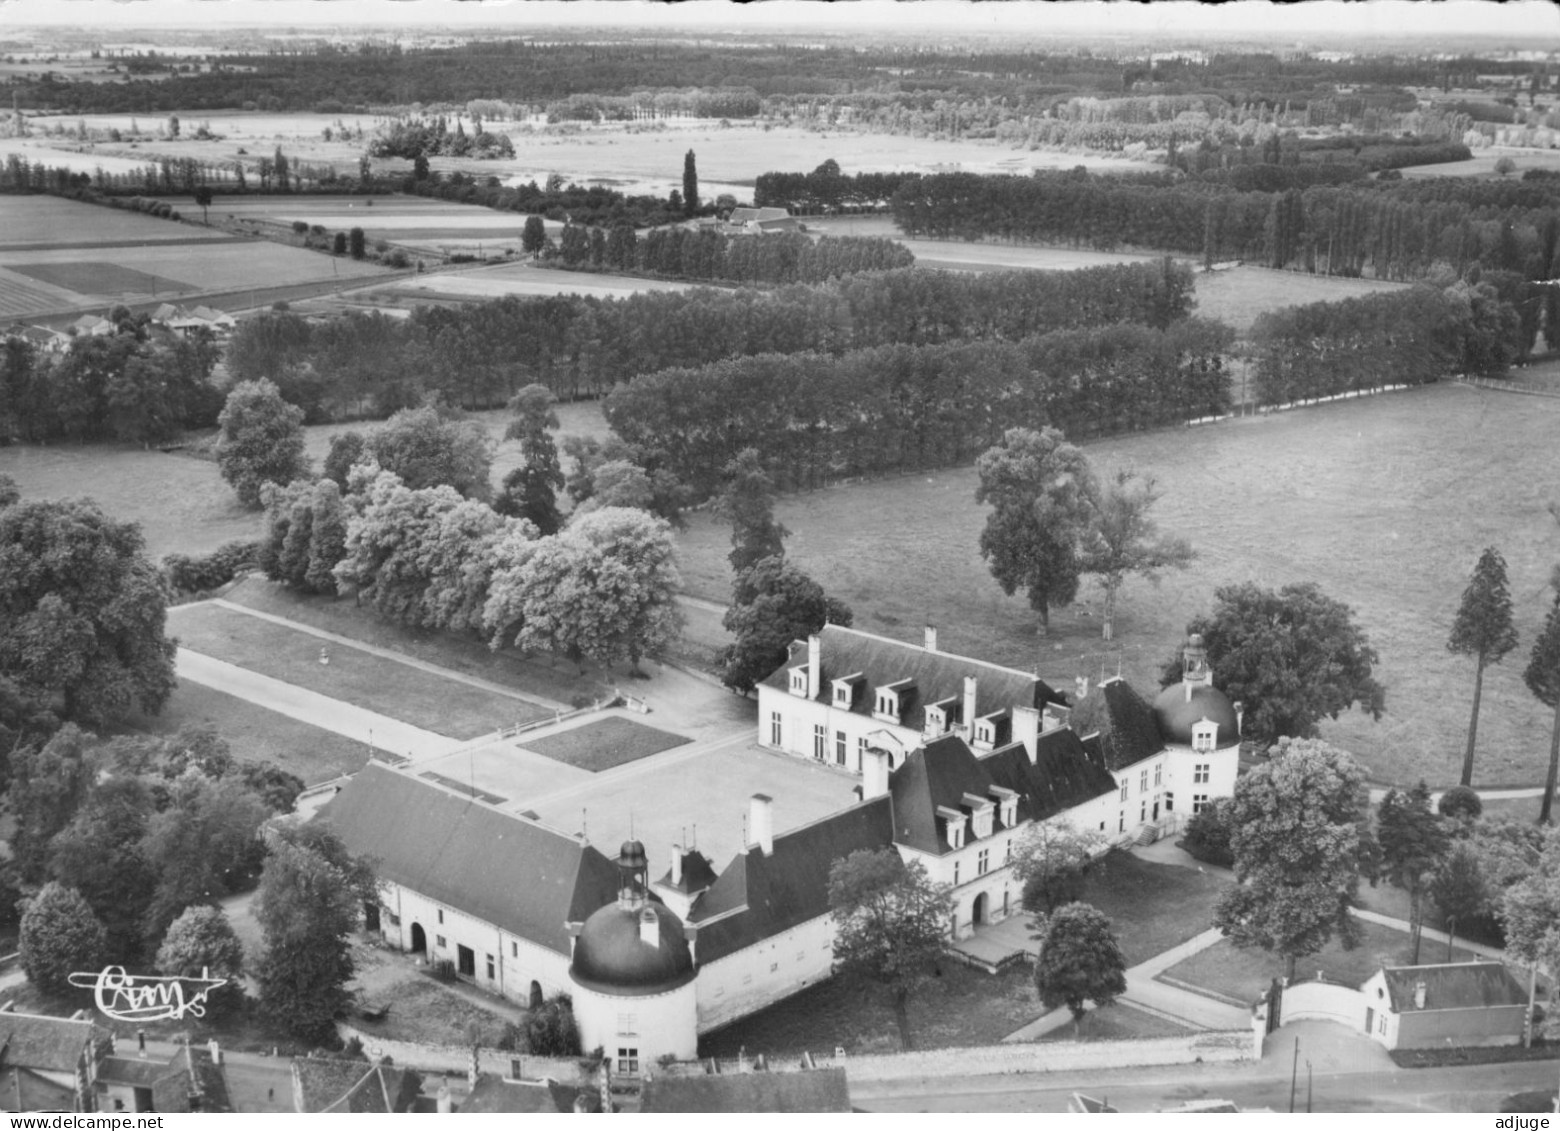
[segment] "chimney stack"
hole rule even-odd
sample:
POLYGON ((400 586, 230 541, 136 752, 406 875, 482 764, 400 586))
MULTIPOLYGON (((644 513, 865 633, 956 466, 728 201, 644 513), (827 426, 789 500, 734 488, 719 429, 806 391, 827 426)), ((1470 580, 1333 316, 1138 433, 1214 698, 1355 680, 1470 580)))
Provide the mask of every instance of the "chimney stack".
POLYGON ((976 707, 977 681, 974 676, 966 675, 963 680, 963 691, 962 722, 966 739, 972 738, 974 733, 974 722, 977 716, 976 707))
POLYGON ((808 658, 807 697, 811 700, 815 700, 819 695, 821 676, 821 640, 818 634, 811 634, 808 639, 808 658))
POLYGON ((639 913, 639 931, 641 943, 659 949, 659 921, 655 911, 646 905, 639 913))
POLYGON ((1075 677, 1075 698, 1080 701, 1088 697, 1090 684, 1088 676, 1075 677))
POLYGON ((935 626, 927 625, 925 628, 925 640, 924 647, 927 652, 937 652, 937 630, 935 626))
POLYGON ((1243 729, 1244 703, 1241 701, 1236 701, 1233 705, 1237 723, 1236 734, 1237 739, 1243 738, 1243 729))
POLYGON ((1012 709, 1012 738, 1022 743, 1032 765, 1038 761, 1038 739, 1040 732, 1040 711, 1034 707, 1017 706, 1012 709))
POLYGON ((889 756, 886 751, 873 747, 868 747, 862 754, 862 800, 870 800, 888 793, 889 787, 889 756))
POLYGON ((670 883, 674 886, 680 885, 682 881, 683 851, 682 847, 674 844, 671 849, 670 860, 670 883))
POLYGON ((753 794, 750 800, 748 838, 750 846, 757 845, 765 857, 773 854, 773 831, 772 798, 763 794, 753 794))

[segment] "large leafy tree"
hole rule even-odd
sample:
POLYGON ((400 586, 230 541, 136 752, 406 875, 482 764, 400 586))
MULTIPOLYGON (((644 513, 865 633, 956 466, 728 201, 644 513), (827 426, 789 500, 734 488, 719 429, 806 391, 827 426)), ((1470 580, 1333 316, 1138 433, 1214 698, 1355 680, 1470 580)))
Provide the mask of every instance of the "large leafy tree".
POLYGON ((19 947, 21 964, 29 980, 42 991, 62 995, 70 991, 69 976, 72 972, 96 972, 114 957, 109 950, 104 928, 79 892, 55 882, 49 882, 27 903, 20 922, 19 947))
MULTIPOLYGON (((1315 583, 1290 584, 1275 592, 1250 583, 1217 588, 1214 612, 1194 619, 1186 631, 1203 636, 1216 685, 1233 699, 1245 703, 1243 731, 1251 738, 1270 743, 1282 737, 1312 737, 1322 717, 1334 718, 1356 703, 1378 720, 1384 707, 1385 690, 1372 674, 1377 655, 1347 605, 1327 597, 1315 583)), ((1182 679, 1182 661, 1178 655, 1167 663, 1160 678, 1166 686, 1182 679)))
POLYGON ((1472 845, 1466 842, 1455 842, 1428 883, 1427 894, 1439 909, 1446 924, 1448 935, 1448 959, 1451 953, 1452 941, 1459 925, 1465 926, 1491 911, 1490 892, 1477 854, 1472 845))
POLYGON ((1489 664, 1497 663, 1516 646, 1518 637, 1514 625, 1504 559, 1493 546, 1483 551, 1463 596, 1446 646, 1451 652, 1473 657, 1475 661, 1475 681, 1467 740, 1460 781, 1463 786, 1471 786, 1484 671, 1489 664))
POLYGON ((372 457, 383 470, 394 473, 412 490, 441 486, 450 486, 463 497, 485 501, 492 491, 489 478, 493 444, 479 422, 445 418, 433 407, 400 410, 385 425, 366 436, 364 456, 372 457))
POLYGON ((243 946, 221 909, 211 906, 190 906, 170 925, 156 954, 155 967, 160 974, 167 976, 203 977, 208 976, 227 979, 227 984, 210 993, 206 1005, 206 1018, 214 1022, 230 1015, 241 1006, 244 996, 241 980, 244 970, 243 946))
POLYGON ((684 214, 691 216, 697 213, 700 206, 699 189, 695 153, 691 148, 685 155, 682 181, 683 187, 682 192, 684 214))
POLYGON ((1096 831, 1079 828, 1063 818, 1033 824, 1018 836, 1013 846, 1013 877, 1022 884, 1022 900, 1025 911, 1045 915, 1082 898, 1087 868, 1105 848, 1105 841, 1096 831))
POLYGON ((1156 584, 1165 569, 1184 569, 1196 555, 1183 538, 1160 535, 1148 512, 1160 497, 1152 479, 1140 479, 1134 471, 1122 471, 1106 484, 1087 491, 1084 497, 1088 518, 1080 540, 1081 572, 1098 576, 1104 596, 1102 621, 1103 639, 1113 640, 1113 625, 1119 593, 1128 576, 1138 574, 1156 584))
POLYGON ((1446 822, 1431 806, 1429 787, 1422 781, 1406 793, 1393 788, 1384 796, 1377 809, 1376 838, 1380 848, 1380 873, 1410 896, 1411 964, 1418 965, 1424 914, 1424 896, 1445 861, 1450 845, 1446 822))
POLYGON ((348 938, 357 925, 364 902, 378 898, 375 877, 370 863, 353 858, 333 835, 321 827, 279 828, 273 835, 253 910, 264 934, 265 951, 257 971, 261 1012, 274 1027, 310 1043, 325 1043, 335 1038, 334 1019, 351 1000, 346 986, 354 971, 348 938))
POLYGON ((980 551, 1006 595, 1025 590, 1031 607, 1037 612, 1042 633, 1048 630, 1050 608, 1075 598, 1084 563, 1080 553, 1079 539, 1088 522, 1087 498, 1094 489, 1094 480, 1083 452, 1050 427, 1040 431, 1018 428, 1007 430, 1001 443, 981 454, 976 465, 979 478, 975 501, 994 506, 980 537, 980 551))
POLYGON ((56 698, 62 717, 91 725, 110 723, 136 709, 159 712, 174 688, 175 642, 165 636, 167 591, 158 568, 144 555, 144 541, 138 524, 111 521, 89 500, 19 503, 0 509, 0 667, 0 674, 25 693, 56 698))
POLYGON ((773 519, 775 494, 773 481, 763 467, 756 449, 745 449, 724 467, 725 486, 717 502, 718 512, 732 523, 732 549, 728 557, 734 573, 740 575, 765 558, 784 556, 784 538, 790 533, 773 519))
POLYGON ((285 485, 308 474, 302 430, 304 411, 284 400, 276 385, 267 379, 240 383, 233 388, 219 417, 221 432, 217 447, 217 461, 223 477, 230 483, 244 505, 253 509, 261 506, 261 488, 268 482, 285 485))
POLYGON ((722 683, 746 695, 784 661, 791 641, 806 638, 828 624, 850 627, 854 613, 844 602, 828 596, 820 585, 799 568, 779 556, 762 559, 734 579, 733 600, 721 623, 735 640, 721 652, 722 683))
POLYGON ((157 875, 141 848, 154 803, 148 787, 137 777, 119 776, 100 782, 51 845, 51 875, 57 882, 80 893, 105 929, 109 950, 116 960, 126 964, 138 961, 142 948, 142 921, 157 883, 157 875))
POLYGON ((1560 598, 1550 609, 1538 638, 1534 644, 1528 665, 1524 672, 1524 679, 1531 692, 1539 701, 1553 709, 1554 715, 1551 737, 1549 765, 1539 818, 1539 823, 1546 824, 1550 822, 1557 780, 1560 775, 1560 598))
MULTIPOLYGON (((1547 966, 1552 972, 1560 962, 1560 834, 1549 828, 1544 834, 1542 851, 1531 873, 1503 891, 1499 905, 1508 956, 1526 964, 1547 966)), ((1551 978, 1551 1002, 1558 993, 1551 978)))
POLYGON ((1282 739, 1270 752, 1268 759, 1237 781, 1230 814, 1237 886, 1224 893, 1215 909, 1214 923, 1239 947, 1261 949, 1283 957, 1291 979, 1297 959, 1319 952, 1336 935, 1347 950, 1358 944, 1361 931, 1350 913, 1362 872, 1373 869, 1376 848, 1370 833, 1363 773, 1347 753, 1315 739, 1282 739))
POLYGON ((953 904, 945 886, 933 883, 918 860, 906 864, 892 847, 875 851, 858 850, 832 864, 829 881, 829 902, 835 925, 834 957, 836 970, 844 976, 880 986, 889 997, 904 1049, 914 1047, 907 1006, 911 996, 937 968, 953 904))
POLYGON ((586 658, 608 665, 627 659, 636 671, 641 657, 665 649, 680 632, 681 616, 674 602, 680 583, 669 525, 643 512, 624 508, 606 508, 579 516, 560 534, 540 541, 511 564, 495 564, 484 619, 496 647, 510 642, 524 650, 554 652, 578 662, 586 658))
POLYGON ((566 485, 552 433, 560 425, 554 407, 557 398, 545 385, 533 384, 521 389, 510 401, 509 408, 514 415, 505 432, 505 439, 519 440, 522 463, 504 479, 504 489, 496 508, 502 513, 529 520, 543 536, 551 536, 563 525, 557 503, 557 492, 566 485))
POLYGON ((1043 1004, 1050 1010, 1065 1005, 1073 1015, 1077 1036, 1089 1000, 1100 1006, 1107 1005, 1126 992, 1126 963, 1108 917, 1098 909, 1082 902, 1069 902, 1038 922, 1039 953, 1035 967, 1036 985, 1043 1004))

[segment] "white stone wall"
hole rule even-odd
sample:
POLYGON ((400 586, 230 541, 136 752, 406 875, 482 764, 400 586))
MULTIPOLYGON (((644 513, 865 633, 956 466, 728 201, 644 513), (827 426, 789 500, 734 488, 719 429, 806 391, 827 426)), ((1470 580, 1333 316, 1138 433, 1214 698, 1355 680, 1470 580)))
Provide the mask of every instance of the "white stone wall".
POLYGON ((1172 746, 1169 753, 1171 776, 1175 782, 1175 807, 1188 821, 1193 814, 1194 796, 1205 795, 1211 800, 1233 796, 1238 767, 1239 745, 1232 745, 1210 752, 1195 752, 1186 746, 1172 746), (1208 781, 1196 782, 1196 766, 1208 765, 1208 781))
POLYGON ((1357 989, 1321 982, 1305 982, 1290 985, 1283 990, 1280 1019, 1283 1024, 1303 1020, 1327 1020, 1341 1023, 1357 1033, 1363 1032, 1367 1002, 1366 995, 1357 989))
POLYGON ((781 934, 701 966, 697 981, 698 1003, 698 1032, 705 1033, 745 1016, 830 977, 832 972, 834 927, 831 916, 825 915, 804 923, 781 934))
MULTIPOLYGON (((842 730, 846 735, 846 761, 843 768, 860 774, 860 738, 886 730, 898 737, 905 752, 912 750, 922 742, 919 732, 821 702, 808 699, 766 686, 759 686, 758 745, 810 759, 814 758, 814 726, 822 724, 825 728, 825 763, 837 766, 837 736, 842 730), (772 715, 776 711, 783 717, 781 741, 777 746, 772 740, 772 715)), ((900 760, 896 754, 896 768, 900 760)))
POLYGON ((896 846, 905 862, 919 861, 933 881, 951 886, 954 903, 954 919, 950 926, 953 936, 960 939, 969 937, 975 930, 975 903, 980 895, 986 895, 986 916, 981 923, 994 923, 1021 909, 1021 886, 1013 879, 1011 867, 1007 861, 1008 844, 1031 825, 1026 820, 1012 830, 1000 829, 992 837, 969 841, 960 850, 937 857, 902 845, 896 846), (979 852, 988 850, 990 866, 984 875, 978 874, 979 852), (1007 896, 1007 911, 1003 912, 1005 892, 1007 896))
POLYGON ((582 1047, 587 1053, 600 1046, 612 1061, 614 1071, 623 1071, 618 1059, 622 1049, 635 1049, 640 1071, 655 1068, 656 1059, 669 1054, 684 1060, 697 1057, 698 1012, 695 983, 690 983, 667 993, 636 996, 621 996, 605 994, 576 983, 572 985, 574 1015, 579 1026, 582 1047))
POLYGON ((1251 1059, 1252 1041, 1249 1032, 1205 1032, 1183 1037, 1077 1043, 1069 1042, 1022 1043, 970 1048, 956 1048, 848 1058, 828 1065, 845 1067, 852 1083, 905 1078, 939 1078, 1176 1064, 1237 1062, 1251 1059))

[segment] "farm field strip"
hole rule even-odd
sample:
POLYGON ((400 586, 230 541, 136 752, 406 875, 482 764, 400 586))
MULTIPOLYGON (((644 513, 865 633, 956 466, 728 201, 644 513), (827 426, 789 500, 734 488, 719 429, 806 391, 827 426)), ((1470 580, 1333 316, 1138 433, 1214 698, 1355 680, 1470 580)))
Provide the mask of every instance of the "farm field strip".
POLYGON ((647 279, 615 275, 538 269, 516 264, 449 274, 424 275, 400 281, 388 287, 378 288, 376 293, 388 293, 399 296, 430 292, 444 295, 477 299, 500 297, 506 295, 537 296, 563 294, 599 295, 605 297, 616 297, 648 291, 678 291, 690 289, 697 284, 667 280, 647 279))
POLYGON ((1385 280, 1302 274, 1249 265, 1211 272, 1197 271, 1195 277, 1197 304, 1194 312, 1197 316, 1226 322, 1241 334, 1248 332, 1261 313, 1286 307, 1326 301, 1339 301, 1372 293, 1402 289, 1412 285, 1385 280))
POLYGON ((0 248, 7 250, 32 248, 41 245, 66 243, 70 246, 106 246, 111 241, 124 246, 159 243, 179 244, 231 242, 234 237, 226 232, 158 218, 126 208, 94 205, 52 196, 6 196, 4 210, 0 214, 0 248))

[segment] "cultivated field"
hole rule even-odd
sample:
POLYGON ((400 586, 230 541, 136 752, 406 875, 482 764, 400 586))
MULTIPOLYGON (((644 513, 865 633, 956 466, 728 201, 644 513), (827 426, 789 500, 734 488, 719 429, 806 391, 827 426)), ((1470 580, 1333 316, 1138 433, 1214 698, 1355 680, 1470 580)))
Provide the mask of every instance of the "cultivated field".
POLYGON ((808 231, 829 235, 889 238, 901 243, 913 253, 918 267, 979 271, 1024 269, 1063 270, 1153 260, 1161 257, 1152 253, 1113 253, 1083 249, 1040 247, 1027 245, 903 238, 892 220, 886 216, 809 218, 805 221, 808 231))
POLYGON ((422 275, 401 279, 368 291, 349 292, 341 297, 345 301, 362 299, 374 302, 406 303, 417 300, 481 300, 513 295, 523 297, 568 294, 606 298, 615 298, 648 291, 678 291, 688 289, 698 284, 673 281, 532 267, 528 263, 519 262, 464 271, 422 275))
MULTIPOLYGON (((509 247, 518 251, 524 216, 471 205, 399 195, 370 197, 292 196, 224 196, 218 193, 211 208, 212 219, 244 226, 289 228, 296 220, 334 232, 361 226, 369 243, 382 239, 406 246, 435 248, 450 244, 481 246, 490 253, 509 247)), ((194 203, 188 198, 165 198, 187 214, 194 203)))
POLYGON ((1560 171, 1560 152, 1547 150, 1503 147, 1492 147, 1480 151, 1469 161, 1406 167, 1400 170, 1405 178, 1427 178, 1445 176, 1476 176, 1493 177, 1499 175, 1494 168, 1496 162, 1503 157, 1511 157, 1517 168, 1507 176, 1515 178, 1528 169, 1538 168, 1553 171, 1560 171))
POLYGON ((0 224, 0 318, 22 317, 46 311, 168 299, 190 301, 204 294, 231 292, 347 277, 370 277, 383 273, 376 265, 256 240, 238 239, 203 227, 153 218, 142 214, 42 196, 7 197, 4 222, 0 224))
MULTIPOLYGON (((776 517, 791 530, 787 555, 854 609, 859 628, 918 642, 923 623, 937 623, 945 648, 1037 670, 1064 688, 1080 675, 1123 674, 1144 692, 1154 688, 1160 664, 1176 650, 1191 617, 1210 608, 1216 586, 1249 580, 1268 586, 1310 580, 1353 607, 1381 657, 1378 674, 1387 687, 1387 713, 1379 723, 1354 713, 1324 724, 1323 735, 1353 750, 1378 781, 1455 783, 1466 726, 1472 668, 1445 650, 1446 636, 1468 573, 1484 545, 1498 545, 1508 563, 1522 644, 1518 653, 1486 673, 1476 784, 1541 783, 1552 714, 1529 695, 1519 675, 1548 601, 1547 577, 1560 552, 1560 532, 1543 507, 1557 496, 1553 437, 1560 426, 1560 401, 1446 385, 1215 425, 1115 439, 1087 446, 1097 471, 1132 466, 1155 476, 1164 495, 1155 515, 1163 529, 1186 536, 1201 556, 1193 568, 1165 579, 1160 588, 1129 581, 1111 645, 1100 640, 1098 589, 1086 581, 1080 607, 1054 611, 1051 636, 1041 639, 1023 597, 1004 597, 976 548, 986 509, 974 505, 975 472, 967 467, 782 498, 776 517)), ((729 600, 729 526, 700 512, 681 541, 681 570, 690 592, 717 602, 729 600)))
POLYGON ((1197 316, 1226 322, 1242 334, 1247 332, 1260 314, 1285 307, 1325 301, 1338 301, 1380 291, 1399 289, 1409 285, 1382 280, 1346 278, 1281 271, 1250 265, 1211 272, 1198 271, 1196 275, 1197 316))

